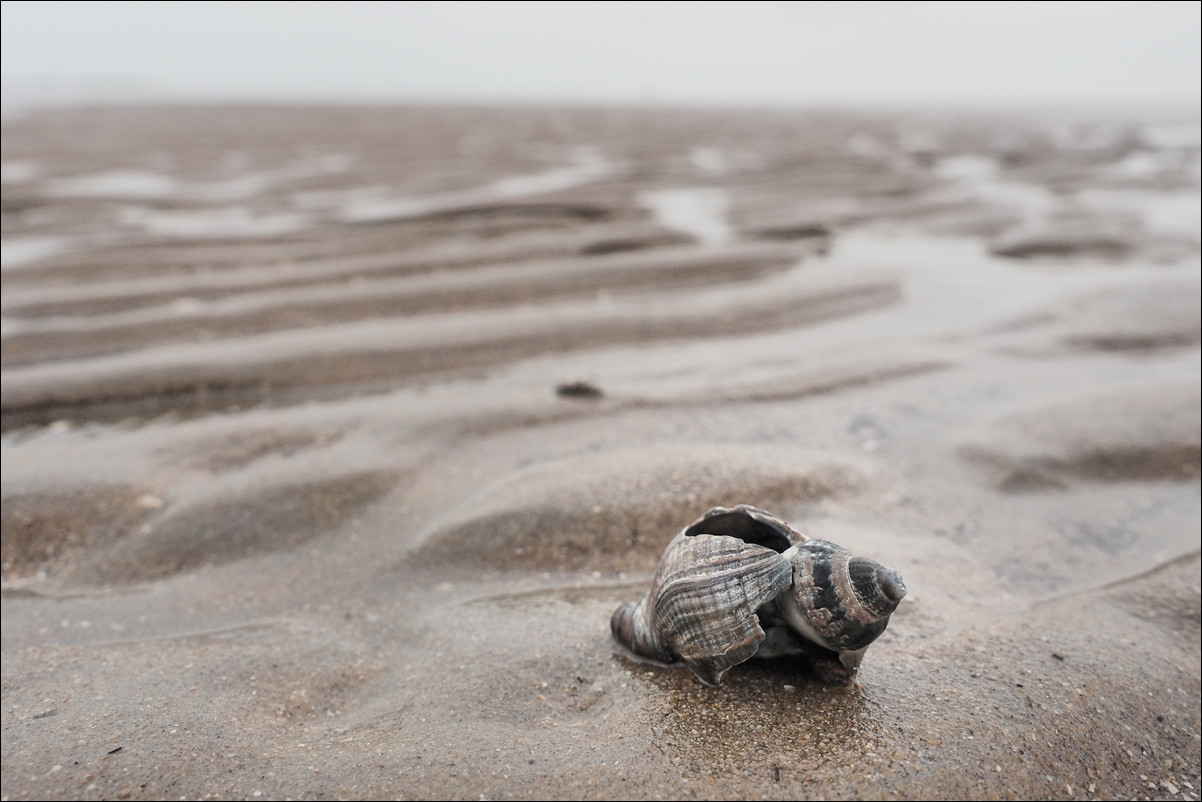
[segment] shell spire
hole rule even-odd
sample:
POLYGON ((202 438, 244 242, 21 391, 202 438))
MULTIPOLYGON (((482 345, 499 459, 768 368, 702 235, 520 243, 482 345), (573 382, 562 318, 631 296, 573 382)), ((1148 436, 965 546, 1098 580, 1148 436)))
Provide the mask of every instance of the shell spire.
POLYGON ((833 652, 858 651, 864 649, 885 630, 890 616, 906 593, 906 588, 899 573, 867 558, 857 557, 836 544, 821 540, 808 540, 789 555, 793 570, 792 582, 788 592, 777 599, 777 608, 792 627, 809 640, 833 652))

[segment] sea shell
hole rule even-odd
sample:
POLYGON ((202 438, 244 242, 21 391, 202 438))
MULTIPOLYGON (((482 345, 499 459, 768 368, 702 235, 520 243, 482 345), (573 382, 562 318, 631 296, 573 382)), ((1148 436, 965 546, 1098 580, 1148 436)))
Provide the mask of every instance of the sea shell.
POLYGON ((809 539, 772 514, 744 504, 733 508, 715 507, 675 536, 666 548, 649 589, 636 604, 622 604, 611 616, 611 629, 616 639, 638 655, 665 662, 683 661, 704 684, 718 685, 731 667, 754 657, 800 656, 808 660, 826 680, 853 679, 867 646, 885 630, 889 617, 907 591, 899 573, 827 541, 809 539))

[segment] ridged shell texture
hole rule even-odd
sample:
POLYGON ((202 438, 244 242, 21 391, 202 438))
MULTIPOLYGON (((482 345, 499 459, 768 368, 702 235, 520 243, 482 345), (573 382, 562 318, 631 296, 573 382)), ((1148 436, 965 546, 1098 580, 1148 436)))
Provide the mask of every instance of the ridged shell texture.
POLYGON ((773 514, 745 505, 732 508, 715 507, 674 537, 665 550, 649 589, 636 604, 622 604, 611 617, 611 628, 616 639, 637 654, 664 662, 683 661, 706 684, 717 685, 730 668, 756 655, 766 636, 761 619, 788 622, 792 638, 802 638, 834 653, 856 652, 850 668, 858 667, 860 652, 884 630, 890 615, 906 592, 899 573, 825 541, 809 540, 773 514))

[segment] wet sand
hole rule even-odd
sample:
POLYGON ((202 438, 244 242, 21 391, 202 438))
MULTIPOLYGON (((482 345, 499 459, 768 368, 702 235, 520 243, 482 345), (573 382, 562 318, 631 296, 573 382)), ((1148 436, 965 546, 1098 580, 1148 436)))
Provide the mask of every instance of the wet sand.
POLYGON ((609 110, 134 108, 33 113, 3 121, 2 295, 3 798, 1198 798, 1202 791, 1200 215, 1198 112, 991 115, 609 110), (750 661, 709 689, 686 670, 640 662, 610 638, 609 613, 641 595, 669 538, 712 505, 752 504, 901 571, 910 590, 852 686, 827 686, 793 661, 750 661))

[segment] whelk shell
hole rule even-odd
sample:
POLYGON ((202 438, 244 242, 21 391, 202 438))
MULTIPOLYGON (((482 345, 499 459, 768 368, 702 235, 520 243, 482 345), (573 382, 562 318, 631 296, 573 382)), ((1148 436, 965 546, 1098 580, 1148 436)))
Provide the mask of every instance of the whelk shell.
POLYGON ((613 636, 635 653, 662 662, 684 662, 704 684, 718 685, 730 668, 753 657, 802 656, 826 679, 848 681, 855 676, 867 646, 885 630, 890 616, 907 591, 899 573, 827 541, 809 539, 772 514, 745 504, 730 508, 714 507, 675 536, 666 548, 649 589, 636 604, 622 604, 610 617, 613 636))

